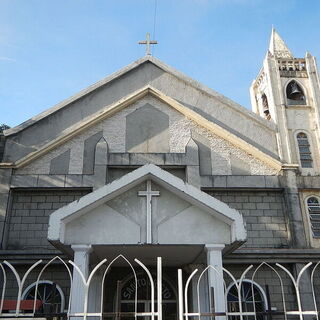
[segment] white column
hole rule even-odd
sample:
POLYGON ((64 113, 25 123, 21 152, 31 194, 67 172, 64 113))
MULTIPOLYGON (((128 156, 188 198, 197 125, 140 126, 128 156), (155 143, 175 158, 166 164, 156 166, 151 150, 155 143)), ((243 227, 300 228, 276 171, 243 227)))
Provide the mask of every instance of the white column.
MULTIPOLYGON (((214 298, 215 312, 225 312, 225 297, 223 277, 222 264, 222 251, 225 245, 215 244, 213 245, 209 244, 205 246, 207 251, 207 263, 215 268, 221 276, 219 276, 211 267, 208 271, 209 293, 213 287, 214 298)), ((223 320, 227 318, 225 316, 216 317, 217 320, 223 320)))
MULTIPOLYGON (((74 269, 73 272, 72 293, 71 298, 71 313, 79 313, 83 312, 84 300, 84 287, 82 279, 77 270, 74 269)), ((92 249, 91 245, 72 245, 71 247, 74 252, 74 262, 79 268, 82 272, 87 281, 89 270, 89 259, 90 253, 92 249)))

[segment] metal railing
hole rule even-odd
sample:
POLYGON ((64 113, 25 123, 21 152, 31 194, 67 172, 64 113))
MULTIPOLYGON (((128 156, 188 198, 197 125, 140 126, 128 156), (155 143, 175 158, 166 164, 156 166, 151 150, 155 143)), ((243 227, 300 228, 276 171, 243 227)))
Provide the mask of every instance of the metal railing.
MULTIPOLYGON (((2 276, 2 283, 0 307, 0 318, 10 318, 83 319, 134 319, 141 318, 155 320, 167 319, 163 314, 162 283, 162 257, 157 257, 156 276, 152 273, 150 268, 137 259, 131 262, 123 255, 119 255, 110 262, 104 259, 96 265, 87 277, 73 261, 66 262, 57 256, 45 264, 40 260, 33 264, 21 277, 16 267, 7 261, 3 261, 0 265, 2 276), (46 312, 39 309, 38 289, 42 279, 48 268, 58 262, 65 269, 66 277, 70 283, 70 290, 68 306, 60 312, 46 312), (108 312, 104 309, 106 290, 107 292, 106 278, 110 271, 120 260, 127 266, 134 279, 134 308, 128 312, 121 311, 121 307, 116 310, 108 312), (141 268, 145 275, 150 289, 149 304, 149 310, 138 310, 138 283, 137 268, 141 268), (25 300, 23 294, 28 276, 36 274, 32 308, 23 311, 22 305, 25 300), (90 288, 94 286, 93 281, 99 270, 101 277, 98 308, 95 312, 89 311, 90 288), (11 271, 11 278, 15 279, 17 291, 15 309, 11 310, 6 309, 6 295, 8 287, 8 276, 11 271), (80 298, 75 296, 74 285, 75 274, 81 283, 83 290, 80 294, 80 298)), ((176 318, 180 320, 216 318, 220 320, 228 318, 233 320, 288 319, 294 317, 300 320, 307 318, 319 320, 318 297, 318 290, 316 280, 320 262, 305 264, 296 275, 286 266, 277 263, 271 264, 264 262, 258 265, 250 265, 240 275, 238 270, 233 272, 225 268, 219 270, 215 267, 210 265, 203 268, 193 270, 189 276, 182 269, 178 269, 177 312, 176 318), (222 281, 224 290, 223 295, 223 304, 216 305, 213 288, 209 288, 206 276, 209 272, 215 276, 216 281, 222 281), (267 279, 260 276, 267 272, 272 275, 273 288, 276 288, 274 282, 277 282, 277 301, 272 301, 273 293, 270 294, 267 279), (307 284, 310 286, 308 306, 304 305, 305 292, 300 289, 307 284), (265 290, 257 283, 263 278, 265 290), (291 302, 287 303, 290 295, 291 302), (287 292, 289 287, 292 292, 287 292), (276 304, 277 308, 271 305, 276 304)))

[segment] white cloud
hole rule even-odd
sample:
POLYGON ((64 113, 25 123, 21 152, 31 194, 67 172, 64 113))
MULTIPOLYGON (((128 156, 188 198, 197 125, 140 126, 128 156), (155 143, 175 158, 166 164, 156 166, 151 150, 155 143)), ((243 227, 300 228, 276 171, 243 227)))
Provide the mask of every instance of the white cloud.
POLYGON ((17 62, 15 61, 17 60, 8 57, 2 56, 0 56, 0 61, 17 62))

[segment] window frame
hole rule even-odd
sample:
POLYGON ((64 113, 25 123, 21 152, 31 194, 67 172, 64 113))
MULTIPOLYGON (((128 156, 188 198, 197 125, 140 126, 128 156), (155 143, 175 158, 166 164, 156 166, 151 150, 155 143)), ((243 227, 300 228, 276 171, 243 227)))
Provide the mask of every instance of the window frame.
MULTIPOLYGON (((61 304, 60 311, 61 313, 64 312, 65 306, 65 297, 63 291, 60 286, 52 281, 48 280, 40 280, 39 282, 38 280, 38 286, 41 284, 48 284, 52 285, 55 284, 56 288, 58 291, 60 295, 61 299, 61 304)), ((24 301, 25 299, 29 293, 33 288, 34 287, 36 287, 37 283, 37 282, 34 282, 31 284, 24 290, 22 295, 21 296, 24 301)))
MULTIPOLYGON (((263 304, 264 310, 264 311, 268 310, 268 300, 265 292, 263 288, 256 282, 252 280, 248 279, 243 279, 242 281, 242 285, 243 283, 247 283, 251 286, 253 285, 257 289, 261 296, 263 304)), ((227 312, 229 309, 229 303, 228 296, 231 289, 236 284, 233 282, 231 282, 227 288, 225 294, 225 298, 227 306, 227 312)), ((236 281, 239 285, 240 280, 241 279, 237 279, 236 281)), ((241 298, 241 302, 243 303, 243 301, 241 298)), ((243 317, 245 317, 244 315, 243 317)))
POLYGON ((271 120, 270 108, 269 104, 269 100, 267 94, 264 92, 262 92, 261 95, 260 100, 261 98, 261 110, 263 115, 266 120, 271 120), (266 102, 266 107, 265 105, 266 102))
MULTIPOLYGON (((305 198, 305 204, 306 210, 308 217, 309 224, 310 234, 313 239, 320 239, 320 226, 319 227, 319 235, 315 235, 313 231, 313 224, 311 219, 311 215, 309 209, 309 205, 308 200, 312 198, 314 198, 318 201, 319 207, 319 211, 320 211, 320 197, 316 195, 310 195, 305 198)), ((319 214, 319 219, 318 221, 320 225, 320 214, 320 213, 319 214)))
POLYGON ((315 163, 313 155, 312 141, 310 139, 309 133, 304 131, 305 130, 297 130, 295 134, 295 141, 297 149, 297 154, 299 162, 301 169, 306 170, 313 170, 314 168, 315 163), (299 140, 298 135, 300 134, 304 134, 308 143, 309 144, 299 144, 299 140), (309 148, 309 152, 301 152, 300 150, 301 146, 303 148, 307 147, 309 148), (311 159, 309 162, 308 159, 304 159, 300 156, 307 155, 305 154, 309 154, 311 158, 311 159), (311 166, 310 167, 302 166, 303 162, 307 162, 311 163, 311 166))

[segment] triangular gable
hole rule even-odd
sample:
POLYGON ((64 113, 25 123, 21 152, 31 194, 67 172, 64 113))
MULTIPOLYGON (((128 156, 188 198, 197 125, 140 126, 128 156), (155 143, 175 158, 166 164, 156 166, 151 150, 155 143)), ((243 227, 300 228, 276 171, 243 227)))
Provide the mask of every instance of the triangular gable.
POLYGON ((125 74, 137 68, 146 62, 150 62, 164 71, 176 77, 191 86, 213 97, 222 103, 227 105, 235 111, 267 128, 273 130, 275 129, 275 125, 272 123, 265 120, 258 115, 212 89, 187 76, 156 58, 151 56, 146 56, 141 58, 99 81, 67 99, 47 110, 37 115, 17 126, 4 131, 4 136, 9 136, 17 133, 33 125, 39 121, 64 108, 105 85, 119 78, 125 74))
POLYGON ((281 162, 270 156, 244 140, 220 126, 208 120, 194 111, 186 107, 174 99, 164 94, 160 91, 148 85, 116 102, 106 107, 102 110, 84 119, 80 122, 70 127, 66 130, 57 138, 51 141, 38 150, 31 153, 16 162, 13 167, 18 168, 24 166, 45 154, 51 150, 61 145, 75 136, 104 119, 110 117, 121 110, 145 96, 149 94, 170 106, 185 116, 216 135, 224 139, 260 160, 279 171, 281 168, 281 162))
POLYGON ((246 240, 246 232, 242 215, 236 210, 231 208, 224 203, 201 191, 169 173, 152 164, 149 164, 139 168, 134 171, 107 185, 54 212, 50 216, 48 234, 48 238, 50 241, 63 243, 64 239, 64 235, 65 225, 71 221, 102 205, 108 201, 125 192, 144 181, 150 179, 168 190, 179 197, 183 198, 194 205, 209 213, 213 216, 231 227, 231 242, 242 242, 246 240))

